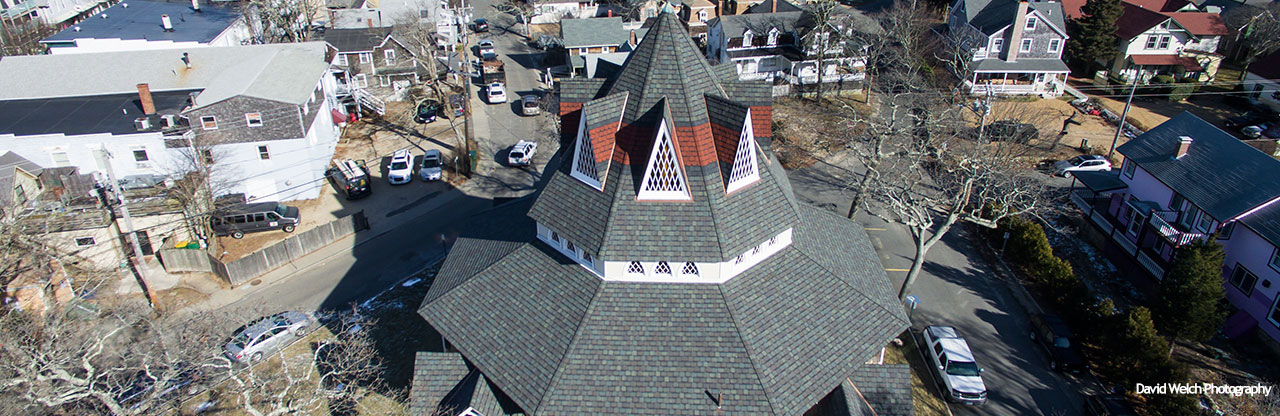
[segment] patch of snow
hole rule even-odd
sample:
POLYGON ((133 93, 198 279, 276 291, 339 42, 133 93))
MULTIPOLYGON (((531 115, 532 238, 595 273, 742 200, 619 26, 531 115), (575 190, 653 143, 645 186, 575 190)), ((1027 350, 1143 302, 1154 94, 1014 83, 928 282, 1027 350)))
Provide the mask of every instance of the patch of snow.
POLYGON ((402 287, 410 287, 422 281, 418 278, 414 278, 406 281, 401 284, 402 287))

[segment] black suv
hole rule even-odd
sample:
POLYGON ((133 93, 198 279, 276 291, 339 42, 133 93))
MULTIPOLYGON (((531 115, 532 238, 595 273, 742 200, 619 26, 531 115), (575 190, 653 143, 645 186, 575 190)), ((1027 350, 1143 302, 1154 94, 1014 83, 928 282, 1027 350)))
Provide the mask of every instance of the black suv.
POLYGON ((1088 367, 1076 349, 1072 334, 1063 320, 1056 316, 1045 314, 1033 314, 1030 316, 1031 330, 1030 337, 1048 354, 1050 361, 1050 368, 1057 371, 1068 371, 1077 374, 1088 367))

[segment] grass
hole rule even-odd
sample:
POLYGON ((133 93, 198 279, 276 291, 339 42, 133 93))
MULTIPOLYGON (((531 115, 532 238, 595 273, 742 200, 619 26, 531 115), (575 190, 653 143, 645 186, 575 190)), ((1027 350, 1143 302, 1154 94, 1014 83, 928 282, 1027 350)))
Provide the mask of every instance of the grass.
POLYGON ((913 409, 915 414, 923 416, 936 415, 951 415, 949 408, 940 395, 930 374, 921 374, 928 371, 919 353, 914 337, 908 332, 906 336, 900 337, 904 342, 902 346, 889 345, 886 351, 885 362, 894 364, 907 363, 911 367, 913 409))

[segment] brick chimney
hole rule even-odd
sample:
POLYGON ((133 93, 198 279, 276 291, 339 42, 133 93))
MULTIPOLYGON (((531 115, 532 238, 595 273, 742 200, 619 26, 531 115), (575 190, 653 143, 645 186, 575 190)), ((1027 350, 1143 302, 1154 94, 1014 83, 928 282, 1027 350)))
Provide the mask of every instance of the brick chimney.
POLYGON ((777 4, 779 0, 768 0, 771 1, 771 13, 776 13, 777 11, 777 4))
POLYGON ((629 39, 629 43, 632 48, 639 44, 638 43, 636 31, 633 28, 630 32, 629 39))
POLYGON ((1193 141, 1192 137, 1186 136, 1179 136, 1179 140, 1174 159, 1179 159, 1187 154, 1191 145, 1193 141))
POLYGON ((1027 15, 1029 4, 1026 0, 1021 0, 1018 4, 1017 14, 1011 28, 1010 40, 1005 46, 1006 61, 1011 62, 1016 62, 1021 43, 1023 32, 1026 25, 1027 15))
POLYGON ((156 114, 155 106, 151 92, 148 83, 137 83, 137 88, 141 106, 145 115, 152 115, 156 114))

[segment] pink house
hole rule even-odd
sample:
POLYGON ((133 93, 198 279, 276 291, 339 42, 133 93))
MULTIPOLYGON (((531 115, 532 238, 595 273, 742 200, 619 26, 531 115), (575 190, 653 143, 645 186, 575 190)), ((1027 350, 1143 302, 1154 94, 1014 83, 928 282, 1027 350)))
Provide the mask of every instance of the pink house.
POLYGON ((1256 326, 1275 340, 1280 340, 1280 304, 1276 303, 1280 286, 1280 203, 1280 162, 1248 145, 1190 113, 1182 113, 1118 148, 1126 159, 1119 172, 1078 173, 1077 178, 1083 189, 1073 189, 1071 199, 1110 240, 1113 245, 1136 261, 1141 268, 1158 280, 1165 276, 1175 247, 1198 240, 1216 238, 1226 252, 1223 274, 1226 297, 1235 308, 1224 329, 1228 336, 1238 335, 1256 326))

